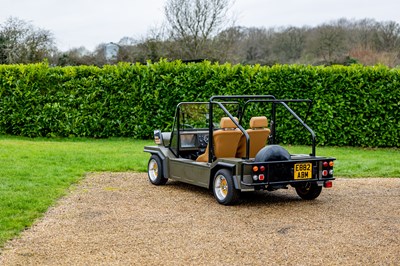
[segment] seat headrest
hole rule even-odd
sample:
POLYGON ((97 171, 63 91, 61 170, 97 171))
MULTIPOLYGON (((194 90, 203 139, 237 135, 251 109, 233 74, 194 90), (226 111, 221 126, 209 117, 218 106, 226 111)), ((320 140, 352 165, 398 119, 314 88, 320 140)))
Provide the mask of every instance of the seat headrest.
MULTIPOLYGON (((228 117, 222 117, 220 123, 220 128, 237 128, 237 127, 232 120, 228 117)), ((236 120, 238 119, 236 118, 235 118, 236 120)))
POLYGON ((266 117, 264 116, 259 116, 257 117, 252 117, 250 120, 250 128, 266 128, 268 125, 268 121, 266 117))

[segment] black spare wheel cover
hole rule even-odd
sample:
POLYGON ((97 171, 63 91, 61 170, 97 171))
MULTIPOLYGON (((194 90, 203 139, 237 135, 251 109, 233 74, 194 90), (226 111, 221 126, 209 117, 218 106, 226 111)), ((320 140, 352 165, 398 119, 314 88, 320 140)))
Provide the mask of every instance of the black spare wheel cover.
POLYGON ((255 161, 261 162, 272 161, 279 161, 290 160, 290 156, 289 152, 282 147, 278 145, 268 145, 263 148, 259 151, 255 157, 255 161))

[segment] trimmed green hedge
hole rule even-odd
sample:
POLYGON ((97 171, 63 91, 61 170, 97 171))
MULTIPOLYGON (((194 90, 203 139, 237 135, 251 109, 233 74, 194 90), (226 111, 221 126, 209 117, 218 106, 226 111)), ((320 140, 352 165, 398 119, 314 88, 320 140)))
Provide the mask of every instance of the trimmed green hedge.
MULTIPOLYGON (((278 65, 271 67, 212 64, 208 62, 188 64, 162 61, 157 63, 145 65, 137 64, 122 64, 100 68, 92 66, 64 67, 51 67, 46 64, 22 65, 0 65, 0 133, 33 137, 40 136, 74 136, 97 137, 125 136, 137 138, 150 138, 155 128, 166 129, 171 128, 176 104, 182 101, 207 101, 211 95, 252 94, 271 94, 279 98, 308 98, 314 101, 312 112, 307 122, 315 131, 319 145, 334 145, 396 147, 400 147, 400 70, 388 68, 384 66, 366 67, 356 65, 348 67, 344 66, 320 67, 292 65, 278 65)), ((299 132, 300 128, 290 121, 284 124, 279 124, 279 141, 283 143, 302 144, 310 144, 310 136, 299 132)), ((278 115, 283 115, 280 109, 278 115)))

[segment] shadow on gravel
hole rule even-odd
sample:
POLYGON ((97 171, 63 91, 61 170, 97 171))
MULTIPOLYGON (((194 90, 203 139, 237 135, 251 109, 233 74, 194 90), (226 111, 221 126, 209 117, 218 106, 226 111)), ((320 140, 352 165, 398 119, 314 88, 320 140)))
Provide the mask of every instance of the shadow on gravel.
MULTIPOLYGON (((284 204, 296 202, 300 203, 303 202, 312 202, 310 201, 305 201, 296 195, 293 189, 289 188, 290 189, 282 189, 278 191, 271 191, 273 192, 265 191, 241 192, 240 200, 237 205, 247 205, 256 206, 272 204, 284 204)), ((177 181, 167 181, 169 182, 165 185, 171 188, 185 192, 196 194, 196 197, 209 198, 214 198, 212 191, 205 188, 202 188, 197 186, 184 183, 177 181)), ((318 201, 317 198, 313 203, 318 201)), ((215 201, 216 205, 218 203, 215 201)))
POLYGON ((283 204, 304 201, 296 195, 287 190, 283 190, 281 191, 271 191, 273 192, 265 191, 259 191, 243 193, 241 195, 241 203, 243 204, 256 205, 275 204, 283 204))

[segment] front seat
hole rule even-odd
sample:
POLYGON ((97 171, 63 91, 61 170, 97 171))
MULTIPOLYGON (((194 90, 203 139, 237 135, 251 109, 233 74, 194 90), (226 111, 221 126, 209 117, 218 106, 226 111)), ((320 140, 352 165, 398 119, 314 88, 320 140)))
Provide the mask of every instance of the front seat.
MULTIPOLYGON (((220 123, 220 129, 213 132, 214 157, 218 158, 222 158, 235 157, 237 149, 242 133, 237 127, 232 120, 228 117, 222 117, 220 123)), ((209 146, 208 144, 205 152, 197 158, 196 162, 208 162, 209 146)))
MULTIPOLYGON (((252 117, 250 120, 250 129, 245 130, 248 134, 250 139, 250 144, 249 157, 254 158, 260 149, 261 150, 266 144, 268 138, 270 134, 270 129, 267 128, 268 124, 268 119, 264 116, 260 116, 256 117, 252 117)), ((236 157, 240 158, 244 158, 246 155, 246 138, 243 134, 239 143, 237 152, 236 157)))

